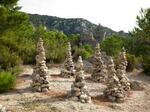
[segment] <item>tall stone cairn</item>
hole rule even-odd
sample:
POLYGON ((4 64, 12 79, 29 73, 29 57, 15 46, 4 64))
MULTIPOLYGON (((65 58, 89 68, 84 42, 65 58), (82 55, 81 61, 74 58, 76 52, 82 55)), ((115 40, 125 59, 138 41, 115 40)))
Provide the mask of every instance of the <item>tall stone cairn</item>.
POLYGON ((82 58, 80 55, 77 63, 76 66, 76 72, 75 77, 76 75, 74 83, 71 85, 71 90, 70 95, 73 99, 77 99, 76 100, 81 102, 84 103, 91 103, 91 98, 87 89, 87 86, 85 84, 84 78, 83 63, 82 58))
POLYGON ((73 59, 72 60, 71 47, 70 42, 68 42, 67 53, 67 57, 65 61, 61 70, 61 76, 67 78, 73 77, 75 74, 75 69, 73 59))
POLYGON ((109 57, 108 64, 108 68, 107 66, 108 70, 108 77, 107 86, 105 90, 103 91, 104 97, 113 102, 119 102, 117 103, 121 102, 120 103, 125 101, 126 97, 126 91, 123 89, 121 84, 116 74, 116 71, 114 67, 114 63, 112 57, 109 57))
POLYGON ((43 40, 40 38, 37 44, 37 49, 36 62, 36 66, 34 68, 32 75, 32 80, 31 87, 32 87, 34 91, 43 92, 47 92, 49 89, 49 81, 47 80, 48 74, 48 69, 46 65, 45 48, 44 50, 43 44, 43 40))
POLYGON ((103 62, 101 55, 102 57, 100 50, 99 44, 98 43, 95 49, 94 60, 93 72, 92 75, 91 74, 93 80, 97 82, 101 82, 104 83, 106 81, 107 77, 107 68, 104 62, 104 60, 103 62))
POLYGON ((126 52, 124 48, 122 48, 122 50, 119 55, 118 57, 118 61, 119 63, 117 67, 117 77, 118 77, 121 84, 124 90, 128 92, 130 89, 130 81, 126 75, 126 71, 127 61, 126 56, 126 52))

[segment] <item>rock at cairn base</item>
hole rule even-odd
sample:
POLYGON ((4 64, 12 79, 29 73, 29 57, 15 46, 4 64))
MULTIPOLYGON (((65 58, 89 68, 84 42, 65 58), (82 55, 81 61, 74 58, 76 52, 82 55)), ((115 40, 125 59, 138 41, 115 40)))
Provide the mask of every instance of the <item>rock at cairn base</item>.
POLYGON ((72 59, 71 48, 70 42, 68 42, 67 53, 67 57, 65 61, 61 70, 61 73, 60 73, 62 77, 69 78, 74 76, 75 74, 74 64, 72 59))
POLYGON ((38 44, 37 45, 37 52, 36 61, 36 65, 33 70, 32 77, 32 81, 31 86, 34 91, 43 92, 47 92, 49 89, 49 82, 47 78, 48 76, 48 69, 46 65, 46 61, 45 61, 46 59, 45 54, 45 50, 43 46, 43 41, 40 37, 38 44))
POLYGON ((117 102, 119 103, 124 102, 127 96, 126 97, 126 93, 125 91, 122 87, 120 82, 119 81, 118 77, 116 75, 116 71, 114 67, 114 63, 112 57, 110 57, 108 61, 108 80, 107 84, 108 82, 106 89, 103 91, 104 97, 113 102, 117 102))
POLYGON ((130 91, 130 81, 126 75, 126 70, 127 62, 125 49, 123 48, 118 57, 118 61, 119 63, 117 67, 117 77, 118 77, 121 84, 124 90, 128 92, 130 91))
POLYGON ((0 104, 0 112, 6 112, 6 108, 4 107, 0 104))
POLYGON ((101 82, 104 83, 106 81, 107 77, 107 72, 106 65, 105 65, 103 60, 102 59, 99 45, 98 43, 95 49, 94 60, 93 72, 92 75, 91 74, 93 80, 97 82, 101 82))
POLYGON ((69 93, 69 97, 72 97, 69 99, 74 99, 83 103, 91 103, 91 98, 88 91, 87 92, 87 87, 86 87, 83 74, 84 74, 83 68, 83 64, 81 56, 80 55, 76 66, 76 72, 75 77, 76 75, 74 83, 71 85, 71 92, 69 93))
POLYGON ((130 86, 132 90, 139 91, 141 91, 145 89, 144 84, 142 82, 136 81, 132 81, 130 82, 131 86, 130 86))

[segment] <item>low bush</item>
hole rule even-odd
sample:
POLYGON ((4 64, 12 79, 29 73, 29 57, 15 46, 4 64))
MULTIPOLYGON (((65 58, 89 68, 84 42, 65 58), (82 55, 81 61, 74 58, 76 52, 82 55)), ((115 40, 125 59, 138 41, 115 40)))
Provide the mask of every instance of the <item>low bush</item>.
POLYGON ((15 86, 16 82, 16 77, 9 72, 0 72, 0 93, 5 92, 11 89, 15 86))
POLYGON ((22 72, 22 68, 18 66, 14 66, 16 67, 10 68, 7 70, 13 75, 17 76, 22 72))
POLYGON ((146 56, 148 57, 144 57, 143 60, 143 68, 145 73, 150 76, 150 56, 146 56))
POLYGON ((127 54, 127 59, 128 63, 126 71, 127 70, 129 72, 131 72, 135 69, 137 65, 137 61, 135 56, 131 54, 127 54))
POLYGON ((81 49, 81 53, 80 53, 83 58, 83 59, 87 59, 87 58, 91 57, 91 54, 87 51, 83 49, 82 51, 81 49))
POLYGON ((75 60, 79 59, 78 58, 78 56, 82 56, 83 59, 87 59, 91 57, 92 57, 94 51, 93 50, 91 46, 89 45, 84 45, 81 47, 76 47, 78 46, 72 47, 72 50, 75 52, 73 53, 75 57, 75 60))

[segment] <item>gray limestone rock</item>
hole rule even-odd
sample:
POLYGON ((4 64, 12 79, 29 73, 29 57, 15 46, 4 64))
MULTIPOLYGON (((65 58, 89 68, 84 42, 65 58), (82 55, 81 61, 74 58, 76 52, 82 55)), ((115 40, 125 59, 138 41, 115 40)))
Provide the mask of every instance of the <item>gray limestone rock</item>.
POLYGON ((145 88, 143 83, 138 81, 131 81, 131 86, 130 84, 131 89, 136 91, 137 90, 144 90, 145 88))

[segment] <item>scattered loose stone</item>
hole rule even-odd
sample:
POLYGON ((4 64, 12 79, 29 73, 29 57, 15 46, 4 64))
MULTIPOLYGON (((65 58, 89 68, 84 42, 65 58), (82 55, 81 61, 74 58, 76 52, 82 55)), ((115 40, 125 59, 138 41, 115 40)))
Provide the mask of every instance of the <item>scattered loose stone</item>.
POLYGON ((138 91, 143 90, 145 89, 144 84, 142 82, 136 81, 131 81, 131 86, 130 86, 132 90, 138 91))
POLYGON ((98 43, 95 49, 94 60, 93 72, 92 75, 91 74, 93 80, 97 82, 101 82, 104 83, 106 81, 107 77, 107 70, 106 65, 105 65, 103 60, 102 59, 99 45, 98 43))
POLYGON ((119 65, 118 63, 117 70, 117 77, 118 77, 121 84, 124 90, 128 92, 130 91, 130 81, 126 75, 126 72, 127 62, 125 49, 123 48, 118 57, 119 65))
POLYGON ((76 75, 74 83, 71 85, 71 92, 69 94, 70 98, 71 96, 70 100, 71 99, 82 102, 83 103, 91 103, 91 98, 87 89, 87 86, 85 84, 84 78, 83 74, 84 76, 83 66, 83 62, 81 57, 80 55, 77 63, 76 66, 76 72, 75 77, 76 75))
POLYGON ((6 108, 0 104, 0 112, 6 112, 6 108))
POLYGON ((109 100, 113 102, 117 102, 119 103, 124 102, 127 96, 126 91, 123 89, 118 77, 117 77, 115 68, 114 67, 114 63, 112 57, 109 57, 108 64, 108 75, 107 86, 106 88, 103 92, 104 96, 105 97, 109 100))
POLYGON ((75 74, 75 72, 74 63, 72 59, 71 48, 70 42, 68 42, 67 53, 67 57, 65 61, 61 70, 61 76, 67 78, 73 77, 75 74))
POLYGON ((36 62, 36 66, 34 68, 32 76, 32 81, 31 86, 33 90, 40 92, 47 92, 49 89, 49 81, 47 80, 48 74, 48 69, 46 65, 45 48, 44 50, 43 44, 43 40, 40 38, 37 45, 37 51, 36 62))
POLYGON ((116 110, 122 110, 123 111, 122 107, 116 104, 109 104, 108 107, 109 107, 116 110))

